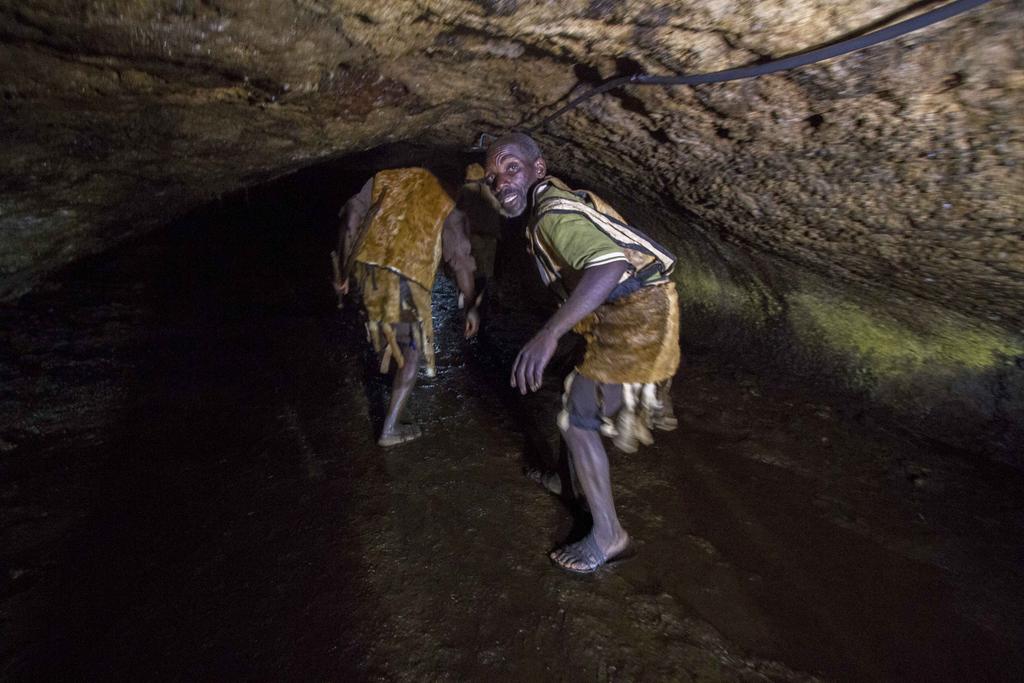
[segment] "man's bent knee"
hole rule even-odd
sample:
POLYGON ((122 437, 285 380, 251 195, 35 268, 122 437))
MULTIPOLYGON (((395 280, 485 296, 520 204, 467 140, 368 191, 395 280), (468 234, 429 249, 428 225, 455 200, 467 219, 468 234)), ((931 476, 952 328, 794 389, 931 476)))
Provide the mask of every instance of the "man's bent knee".
POLYGON ((405 348, 403 353, 404 357, 404 366, 397 372, 405 381, 410 381, 416 378, 418 370, 419 352, 415 349, 405 348))
POLYGON ((566 392, 563 401, 564 407, 558 421, 560 429, 565 433, 571 428, 595 432, 599 432, 604 422, 604 417, 612 415, 616 412, 621 404, 621 387, 617 385, 602 385, 589 378, 573 373, 567 381, 566 392))

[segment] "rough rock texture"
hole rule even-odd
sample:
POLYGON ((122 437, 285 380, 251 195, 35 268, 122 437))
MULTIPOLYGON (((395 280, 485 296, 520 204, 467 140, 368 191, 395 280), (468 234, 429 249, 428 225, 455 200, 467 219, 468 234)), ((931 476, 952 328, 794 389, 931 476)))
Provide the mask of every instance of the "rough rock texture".
MULTIPOLYGON (((1024 70, 1019 45, 1024 13, 1020 0, 996 0, 977 10, 867 51, 758 80, 688 88, 632 88, 593 99, 538 135, 556 169, 622 203, 627 215, 680 250, 682 297, 692 338, 770 351, 795 367, 830 371, 843 383, 959 445, 1008 453, 1023 439, 1024 383, 1024 171, 1024 70)), ((415 139, 438 148, 465 147, 480 130, 497 131, 526 122, 605 77, 641 71, 664 74, 715 70, 799 51, 901 16, 901 8, 879 0, 652 1, 558 0, 399 1, 243 0, 1 1, 0 6, 0 132, 0 297, 17 296, 54 269, 229 191, 308 165, 399 140, 415 139)))

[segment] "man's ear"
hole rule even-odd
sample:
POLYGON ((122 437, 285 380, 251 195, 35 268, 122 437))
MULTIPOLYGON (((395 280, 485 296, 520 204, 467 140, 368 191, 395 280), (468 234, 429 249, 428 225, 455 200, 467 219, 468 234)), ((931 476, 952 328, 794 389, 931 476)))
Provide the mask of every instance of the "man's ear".
POLYGON ((535 172, 536 172, 538 178, 543 178, 547 175, 546 162, 542 157, 538 157, 533 163, 535 172))

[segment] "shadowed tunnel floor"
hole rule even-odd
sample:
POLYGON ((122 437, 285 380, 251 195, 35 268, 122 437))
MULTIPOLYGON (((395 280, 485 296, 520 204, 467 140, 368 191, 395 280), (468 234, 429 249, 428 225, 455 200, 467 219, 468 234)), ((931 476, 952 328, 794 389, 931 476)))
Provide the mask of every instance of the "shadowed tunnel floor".
POLYGON ((468 344, 460 340, 452 287, 443 280, 436 291, 439 376, 416 389, 411 413, 427 433, 421 441, 384 451, 373 443, 385 385, 372 373, 355 310, 335 311, 327 282, 330 216, 337 205, 273 208, 266 198, 197 214, 166 231, 75 267, 21 303, 2 308, 0 474, 1 670, 8 679, 168 679, 805 680, 1021 680, 1024 676, 1024 477, 1018 472, 909 441, 818 392, 742 369, 745 365, 690 349, 673 391, 681 427, 634 456, 612 452, 613 485, 624 524, 640 544, 639 557, 589 580, 564 575, 550 565, 545 554, 574 528, 571 510, 521 475, 527 444, 553 444, 559 378, 551 376, 541 394, 524 402, 505 387, 511 353, 537 322, 511 313, 485 321, 485 338, 468 344))

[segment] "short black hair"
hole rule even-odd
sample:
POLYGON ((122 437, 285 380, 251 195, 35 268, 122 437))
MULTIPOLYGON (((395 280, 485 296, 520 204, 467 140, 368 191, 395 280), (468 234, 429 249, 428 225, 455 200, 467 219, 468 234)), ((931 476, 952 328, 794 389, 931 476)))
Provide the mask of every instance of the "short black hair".
POLYGON ((541 157, 542 155, 539 145, 527 134, 520 132, 512 132, 504 135, 493 141, 489 147, 489 149, 493 148, 498 145, 514 145, 527 156, 525 161, 531 162, 541 157))

